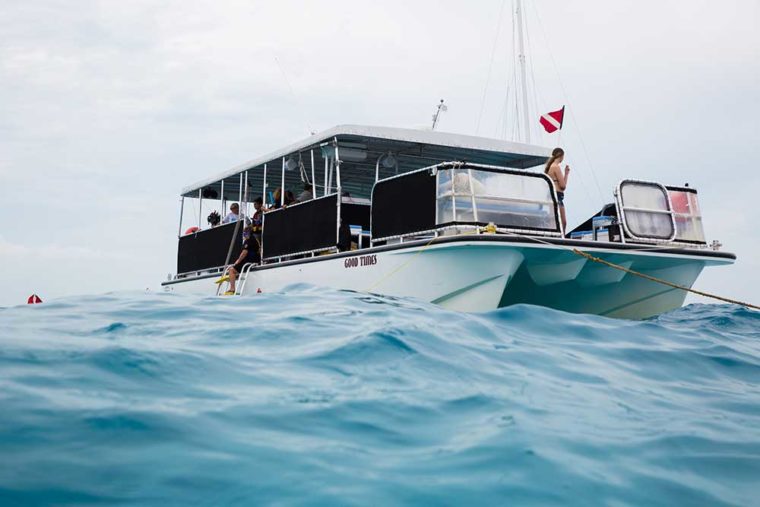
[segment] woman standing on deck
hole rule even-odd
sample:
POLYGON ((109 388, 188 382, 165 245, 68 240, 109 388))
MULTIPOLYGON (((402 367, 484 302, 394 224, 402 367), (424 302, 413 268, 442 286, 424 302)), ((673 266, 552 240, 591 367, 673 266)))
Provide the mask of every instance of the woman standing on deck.
POLYGON ((570 169, 569 165, 565 165, 564 172, 561 169, 561 164, 564 159, 564 152, 562 148, 557 147, 552 151, 551 156, 547 161, 544 172, 550 177, 553 182, 555 188, 558 201, 562 224, 562 233, 565 233, 567 223, 564 202, 564 193, 566 189, 570 169))

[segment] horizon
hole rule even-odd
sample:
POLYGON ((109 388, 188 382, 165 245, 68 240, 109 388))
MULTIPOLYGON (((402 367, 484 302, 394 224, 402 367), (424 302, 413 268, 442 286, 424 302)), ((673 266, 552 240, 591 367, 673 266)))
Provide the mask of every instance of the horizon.
MULTIPOLYGON (((254 6, 243 3, 154 6, 149 1, 118 5, 89 2, 74 10, 50 1, 7 7, 0 15, 0 132, 0 176, 3 188, 0 211, 7 218, 0 232, 0 306, 22 305, 33 292, 46 301, 78 294, 155 290, 175 268, 180 189, 336 125, 353 124, 405 127, 427 125, 441 97, 449 108, 440 116, 438 131, 503 139, 515 135, 515 120, 506 104, 513 75, 509 1, 491 1, 472 6, 452 2, 383 3, 333 1, 327 7, 295 2, 254 6)), ((569 229, 587 219, 611 198, 615 182, 628 177, 674 185, 688 182, 699 191, 706 236, 737 255, 736 265, 705 269, 693 288, 757 304, 760 238, 749 215, 760 181, 752 163, 760 119, 760 5, 749 1, 730 1, 717 11, 707 2, 657 2, 657 17, 636 2, 594 3, 594 8, 551 2, 526 2, 535 140, 532 144, 564 147, 572 169, 566 197, 569 229), (538 116, 565 105, 568 109, 561 134, 541 134, 538 116)), ((689 296, 686 303, 710 301, 689 296)))

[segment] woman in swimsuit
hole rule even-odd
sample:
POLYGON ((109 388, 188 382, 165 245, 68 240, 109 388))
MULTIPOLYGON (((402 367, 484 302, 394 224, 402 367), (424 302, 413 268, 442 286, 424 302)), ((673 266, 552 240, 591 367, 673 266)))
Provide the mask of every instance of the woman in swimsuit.
POLYGON ((562 227, 563 235, 567 225, 564 201, 564 195, 570 170, 569 166, 565 164, 564 173, 561 169, 561 164, 564 159, 564 151, 558 147, 553 150, 545 166, 545 172, 552 180, 556 191, 562 223, 562 227))

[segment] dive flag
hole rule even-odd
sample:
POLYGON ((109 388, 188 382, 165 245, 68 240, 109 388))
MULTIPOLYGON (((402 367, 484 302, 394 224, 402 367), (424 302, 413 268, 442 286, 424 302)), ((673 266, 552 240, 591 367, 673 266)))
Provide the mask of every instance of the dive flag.
POLYGON ((540 117, 540 123, 548 133, 552 133, 562 128, 563 122, 565 105, 559 110, 551 112, 545 114, 540 117))

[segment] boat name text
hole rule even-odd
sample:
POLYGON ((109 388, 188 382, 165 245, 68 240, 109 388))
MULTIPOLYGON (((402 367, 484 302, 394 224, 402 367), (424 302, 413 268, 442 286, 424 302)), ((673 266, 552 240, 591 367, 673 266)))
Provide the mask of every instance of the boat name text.
POLYGON ((345 259, 344 264, 344 268, 350 268, 362 266, 368 266, 377 264, 377 255, 367 255, 365 256, 350 257, 345 259))

